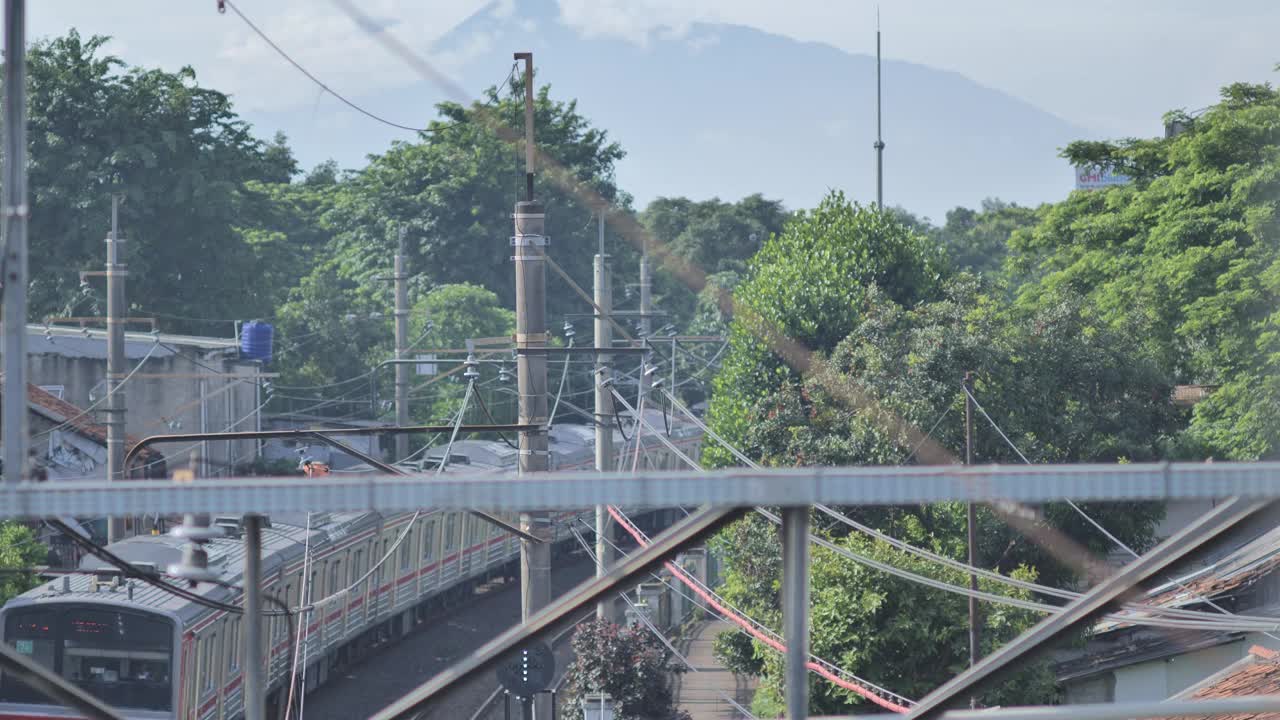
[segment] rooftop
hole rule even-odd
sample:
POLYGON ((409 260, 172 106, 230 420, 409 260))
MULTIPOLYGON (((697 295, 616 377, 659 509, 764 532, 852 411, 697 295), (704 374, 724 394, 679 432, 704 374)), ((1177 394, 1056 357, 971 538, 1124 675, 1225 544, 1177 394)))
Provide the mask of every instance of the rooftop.
MULTIPOLYGON (((1197 700, 1280 693, 1280 653, 1257 645, 1251 647, 1247 656, 1214 675, 1178 694, 1172 699, 1183 700, 1197 700)), ((1218 716, 1219 720, 1280 720, 1280 713, 1246 713, 1218 716)))

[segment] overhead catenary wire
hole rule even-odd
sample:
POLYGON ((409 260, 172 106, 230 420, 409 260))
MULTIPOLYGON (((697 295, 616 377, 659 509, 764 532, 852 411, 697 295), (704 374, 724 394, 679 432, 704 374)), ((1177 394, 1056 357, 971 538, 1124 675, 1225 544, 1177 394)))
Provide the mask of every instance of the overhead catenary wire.
MULTIPOLYGON (((1277 627, 1274 619, 1258 616, 1248 617, 1234 616, 1234 623, 1207 613, 1133 604, 1128 604, 1129 614, 1111 616, 1112 621, 1204 629, 1226 629, 1247 624, 1251 630, 1265 630, 1277 627), (1150 613, 1183 619, 1147 620, 1131 613, 1150 613)), ((935 561, 1009 585, 1070 600, 1076 598, 1078 594, 1011 578, 919 549, 891 538, 840 514, 825 505, 817 505, 820 511, 907 552, 917 552, 935 561)), ((974 596, 982 600, 1013 605, 1026 609, 1044 612, 1056 612, 1055 606, 1018 600, 991 593, 975 593, 970 590, 898 569, 836 545, 811 534, 811 541, 848 558, 909 580, 923 583, 941 590, 974 596)), ((759 469, 760 465, 749 458, 694 415, 670 393, 664 391, 668 398, 700 428, 737 458, 751 467, 759 469)), ((757 509, 759 513, 779 525, 781 520, 768 511, 757 509)))
MULTIPOLYGON (((762 632, 758 628, 723 606, 714 595, 695 583, 681 568, 671 561, 665 561, 665 567, 705 601, 757 639, 777 651, 785 653, 785 645, 780 641, 762 632)), ((810 670, 839 686, 851 691, 880 706, 901 713, 909 712, 909 706, 885 697, 880 694, 889 692, 879 688, 875 689, 868 683, 853 682, 840 677, 823 665, 812 661, 805 664, 810 670)), ((648 546, 648 539, 614 506, 607 506, 607 511, 641 547, 648 546)), ((895 697, 902 697, 889 693, 895 697)))
MULTIPOLYGON (((673 657, 677 658, 690 672, 698 673, 702 671, 697 667, 673 645, 670 641, 635 604, 626 593, 620 593, 619 597, 634 611, 635 615, 648 630, 666 647, 673 657)), ((717 688, 716 693, 745 717, 756 720, 756 716, 744 707, 725 692, 717 688)), ((580 532, 575 526, 571 525, 569 529, 594 564, 598 562, 597 556, 580 532)))

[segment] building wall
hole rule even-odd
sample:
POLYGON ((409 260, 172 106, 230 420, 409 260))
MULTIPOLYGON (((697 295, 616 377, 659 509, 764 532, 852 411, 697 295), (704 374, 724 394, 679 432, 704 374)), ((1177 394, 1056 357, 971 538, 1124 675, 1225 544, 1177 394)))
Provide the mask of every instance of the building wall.
MULTIPOLYGON (((1252 643, 1250 638, 1166 658, 1156 659, 1119 668, 1114 671, 1114 701, 1118 703, 1146 701, 1161 701, 1212 675, 1245 656, 1248 648, 1252 643)), ((1082 702, 1082 700, 1068 700, 1071 702, 1082 702)))
MULTIPOLYGON (((139 438, 162 434, 256 430, 259 424, 257 387, 253 379, 260 369, 256 363, 238 361, 233 342, 209 348, 210 342, 185 346, 171 337, 164 341, 181 352, 176 352, 162 345, 156 348, 123 390, 127 409, 126 432, 139 438), (167 375, 171 377, 146 377, 150 375, 167 375)), ((85 409, 105 395, 106 345, 104 334, 53 334, 33 333, 29 335, 31 383, 44 386, 63 386, 63 398, 85 409)), ((227 475, 231 463, 251 461, 256 452, 257 441, 213 442, 205 444, 206 474, 227 475)), ((131 334, 126 343, 126 363, 131 371, 156 344, 150 337, 131 334)), ((170 471, 188 464, 193 443, 168 443, 157 447, 167 458, 170 471)), ((94 418, 100 422, 104 416, 95 412, 94 418)))

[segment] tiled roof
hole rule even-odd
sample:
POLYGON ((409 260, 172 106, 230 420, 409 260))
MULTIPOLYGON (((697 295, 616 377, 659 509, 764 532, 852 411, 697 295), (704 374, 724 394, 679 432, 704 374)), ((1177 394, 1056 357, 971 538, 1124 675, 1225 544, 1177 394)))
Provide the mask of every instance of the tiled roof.
MULTIPOLYGON (((1260 646, 1253 646, 1247 656, 1218 673, 1177 695, 1176 699, 1189 700, 1223 698, 1280 693, 1280 653, 1260 646)), ((1280 720, 1280 713, 1247 713, 1217 716, 1219 720, 1280 720)))
MULTIPOLYGON (((27 388, 28 404, 42 414, 60 424, 64 423, 81 435, 105 446, 107 438, 106 426, 93 421, 90 414, 73 403, 63 400, 33 384, 28 384, 27 388)), ((139 452, 139 459, 150 461, 160 457, 159 453, 147 447, 139 452)), ((138 438, 126 434, 126 452, 138 443, 138 438)))

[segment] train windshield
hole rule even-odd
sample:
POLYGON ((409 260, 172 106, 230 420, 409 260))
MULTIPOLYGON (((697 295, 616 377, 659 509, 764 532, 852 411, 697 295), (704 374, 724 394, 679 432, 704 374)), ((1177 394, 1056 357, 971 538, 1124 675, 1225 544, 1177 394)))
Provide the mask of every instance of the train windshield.
MULTIPOLYGON (((133 612, 108 609, 70 606, 56 609, 41 608, 17 609, 9 612, 4 627, 4 642, 18 652, 44 665, 110 705, 160 711, 172 709, 172 665, 173 625, 168 619, 133 612)), ((48 704, 48 699, 32 690, 15 678, 0 675, 0 701, 48 704)))

